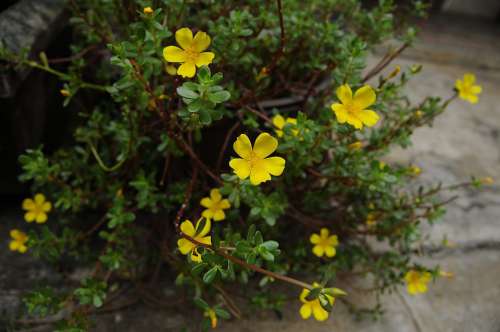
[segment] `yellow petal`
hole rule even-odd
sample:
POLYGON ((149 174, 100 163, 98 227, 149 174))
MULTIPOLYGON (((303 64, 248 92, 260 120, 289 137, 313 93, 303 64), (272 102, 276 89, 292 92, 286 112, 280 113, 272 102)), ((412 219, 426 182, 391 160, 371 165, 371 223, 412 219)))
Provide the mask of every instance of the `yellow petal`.
POLYGON ((40 194, 36 194, 34 198, 36 204, 38 205, 42 205, 45 201, 45 197, 44 195, 39 193, 40 194))
POLYGON ((171 62, 180 63, 185 62, 187 58, 186 56, 186 52, 180 48, 176 46, 168 46, 163 49, 163 56, 166 61, 171 62))
POLYGON ((463 89, 463 82, 461 80, 457 79, 455 83, 455 88, 460 91, 463 89))
POLYGON ((214 218, 213 216, 214 221, 220 221, 225 219, 225 214, 223 210, 221 209, 217 210, 216 210, 214 214, 214 218))
POLYGON ((20 244, 22 245, 19 245, 18 251, 21 253, 25 253, 27 250, 28 249, 27 246, 24 245, 24 244, 20 244))
POLYGON ((11 230, 9 234, 10 234, 10 237, 17 240, 18 239, 21 237, 22 232, 18 231, 20 230, 14 229, 12 230, 11 230))
POLYGON ((193 38, 192 31, 188 28, 182 28, 178 30, 177 30, 175 34, 175 38, 178 44, 185 50, 191 47, 193 43, 193 38))
POLYGON ((220 207, 223 209, 228 209, 232 206, 231 205, 228 199, 222 199, 220 203, 220 207))
POLYGON ((344 84, 337 88, 336 93, 336 94, 338 98, 343 104, 347 104, 351 102, 352 100, 352 91, 349 85, 348 84, 344 84))
POLYGON ((328 238, 328 243, 333 246, 337 246, 338 244, 338 237, 335 235, 333 235, 328 238))
POLYGON ((237 137, 237 138, 233 145, 233 148, 236 153, 242 158, 246 159, 250 159, 251 158, 252 150, 252 146, 250 140, 247 135, 243 134, 242 134, 237 137))
POLYGON ((210 192, 210 196, 212 200, 214 203, 217 202, 221 201, 222 197, 220 193, 219 189, 212 189, 210 192))
POLYGON ((201 254, 199 253, 197 249, 195 249, 191 251, 191 256, 190 256, 192 261, 198 263, 202 262, 201 254))
POLYGON ((264 165, 263 161, 262 159, 260 163, 255 163, 250 172, 250 181, 252 185, 258 185, 261 183, 271 180, 271 177, 269 173, 266 169, 264 165))
POLYGON ((308 300, 307 302, 306 298, 309 294, 311 292, 307 289, 303 289, 301 292, 300 296, 299 297, 300 301, 304 303, 308 303, 308 300))
POLYGON ((410 295, 414 295, 418 293, 418 290, 415 284, 413 283, 407 285, 407 290, 410 295))
POLYGON ((364 86, 360 88, 355 92, 353 100, 357 107, 361 108, 359 109, 364 109, 375 103, 376 99, 376 95, 374 91, 371 86, 367 85, 364 86))
POLYGON ((195 62, 196 66, 199 67, 206 65, 209 65, 213 60, 215 56, 215 54, 211 52, 204 52, 197 55, 195 62))
POLYGON ((212 245, 211 236, 206 236, 208 237, 197 238, 198 242, 208 245, 212 245))
POLYGON ((463 78, 464 84, 469 85, 470 85, 474 84, 476 79, 474 74, 470 73, 466 73, 463 78))
POLYGON ((203 198, 202 198, 200 202, 200 205, 204 207, 209 208, 213 205, 211 199, 207 197, 203 198))
POLYGON ((312 250, 313 254, 317 256, 318 257, 322 257, 324 254, 324 250, 323 246, 319 245, 315 245, 312 250))
POLYGON ((320 233, 320 237, 323 239, 328 237, 330 233, 328 229, 326 228, 321 228, 320 233))
POLYGON ((336 254, 336 249, 332 246, 326 246, 324 250, 327 257, 334 257, 336 254))
POLYGON ((235 158, 231 160, 229 164, 230 166, 234 171, 237 176, 242 180, 247 178, 250 174, 251 170, 250 165, 248 161, 240 158, 235 158))
POLYGON ((478 96, 472 94, 468 94, 466 99, 472 104, 476 104, 478 101, 478 96))
POLYGON ((175 66, 167 64, 165 67, 166 72, 170 75, 173 76, 175 76, 177 73, 177 68, 175 66))
POLYGON ((476 94, 480 94, 482 91, 482 87, 478 85, 475 85, 471 87, 471 93, 476 94))
POLYGON ((363 128, 363 124, 361 120, 357 118, 357 117, 350 114, 347 114, 347 123, 353 126, 357 129, 361 129, 363 128))
POLYGON ((177 72, 180 76, 189 78, 194 77, 194 76, 196 72, 196 65, 190 62, 185 62, 178 68, 177 72))
POLYGON ((22 208, 25 210, 31 210, 35 208, 35 202, 30 198, 26 198, 28 199, 24 199, 22 203, 22 208))
POLYGON ((274 126, 279 129, 283 129, 283 128, 285 124, 285 120, 281 115, 277 115, 273 117, 272 121, 274 126))
POLYGON ((198 52, 202 52, 208 48, 210 44, 211 40, 209 36, 209 35, 202 31, 198 31, 194 37, 192 47, 198 52))
POLYGON ((202 217, 206 218, 207 219, 212 219, 214 215, 214 214, 211 209, 207 209, 202 212, 202 217))
POLYGON ((312 244, 316 244, 320 242, 320 236, 317 234, 312 234, 310 237, 310 241, 312 244))
POLYGON ((41 212, 37 214, 35 219, 37 224, 38 222, 39 224, 44 223, 47 221, 47 214, 43 212, 41 212))
POLYGON ((181 232, 189 236, 193 237, 195 234, 195 230, 194 226, 190 220, 184 220, 186 221, 182 222, 180 226, 181 232))
POLYGON ((186 239, 182 238, 177 241, 177 245, 180 252, 185 255, 192 251, 196 246, 190 241, 186 239))
POLYGON ((20 243, 17 241, 10 241, 9 245, 9 249, 12 251, 17 251, 20 246, 20 243))
POLYGON ((33 212, 28 212, 26 213, 25 213, 24 217, 25 221, 29 223, 34 221, 36 217, 36 214, 33 212))
POLYGON ((306 303, 302 305, 299 312, 301 317, 304 319, 308 319, 311 315, 312 311, 311 305, 308 303, 306 303))
POLYGON ((322 308, 319 302, 319 300, 316 300, 313 305, 312 308, 313 314, 315 319, 319 321, 323 321, 327 320, 329 315, 327 311, 322 308))
POLYGON ((281 175, 282 174, 285 167, 285 163, 286 163, 285 159, 284 159, 280 157, 270 157, 263 160, 263 161, 266 171, 272 175, 277 176, 281 175))
POLYGON ((273 137, 267 133, 261 133, 257 138, 254 144, 253 151, 257 156, 261 158, 265 158, 275 151, 278 145, 278 141, 273 137))
POLYGON ((379 117, 377 113, 371 110, 361 110, 357 115, 358 119, 365 125, 369 127, 371 127, 375 125, 378 121, 379 117))
POLYGON ((211 228, 211 223, 209 219, 206 219, 204 222, 202 217, 197 221, 196 226, 196 237, 202 237, 209 233, 211 228), (203 229, 200 229, 201 225, 203 225, 203 229))
POLYGON ((344 123, 346 122, 348 117, 348 114, 347 110, 343 104, 335 103, 331 105, 331 106, 332 111, 334 112, 338 122, 340 123, 344 123))
POLYGON ((43 202, 42 209, 45 212, 50 212, 52 208, 52 206, 50 202, 45 202, 44 204, 43 202))

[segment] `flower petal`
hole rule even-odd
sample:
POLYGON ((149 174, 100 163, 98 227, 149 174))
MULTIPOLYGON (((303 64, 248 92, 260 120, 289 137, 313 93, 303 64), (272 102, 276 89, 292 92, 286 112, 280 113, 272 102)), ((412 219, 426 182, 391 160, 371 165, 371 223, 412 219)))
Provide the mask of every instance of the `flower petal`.
POLYGON ((313 314, 315 319, 319 321, 324 321, 329 318, 328 317, 329 315, 327 311, 322 308, 319 302, 319 300, 316 300, 313 305, 312 308, 313 314))
POLYGON ((215 56, 215 54, 211 52, 202 52, 204 53, 199 53, 197 57, 196 58, 195 63, 197 67, 200 67, 205 65, 209 65, 213 60, 215 56))
POLYGON ((231 205, 228 199, 223 199, 222 201, 221 199, 220 205, 219 205, 221 209, 228 209, 232 206, 231 205))
POLYGON ((34 198, 36 204, 40 205, 44 203, 45 201, 45 197, 44 195, 39 193, 40 194, 36 194, 34 198))
POLYGON ((332 112, 333 111, 334 112, 338 122, 340 123, 344 123, 347 121, 348 117, 348 113, 346 108, 343 104, 337 103, 335 103, 331 105, 332 112))
POLYGON ((353 100, 357 107, 361 108, 359 109, 364 109, 375 103, 376 99, 376 95, 372 87, 368 85, 366 85, 360 88, 355 92, 353 100))
POLYGON ((307 319, 311 316, 312 310, 311 305, 308 303, 306 303, 302 305, 299 312, 301 316, 303 319, 307 319))
POLYGON ((320 242, 320 236, 317 234, 312 234, 310 237, 310 241, 312 244, 316 244, 320 242))
POLYGON ((192 251, 196 246, 190 241, 186 239, 182 238, 177 241, 177 245, 180 252, 185 255, 192 251))
POLYGON ((267 133, 261 133, 257 138, 254 144, 253 151, 257 156, 261 158, 265 158, 271 154, 275 151, 278 145, 278 142, 276 138, 267 133))
POLYGON ((327 238, 329 236, 330 232, 327 228, 321 228, 320 233, 320 237, 323 239, 327 238))
POLYGON ((464 73, 463 81, 465 85, 471 85, 475 83, 476 78, 474 74, 470 73, 466 73, 465 75, 464 73))
POLYGON ((195 230, 194 226, 190 220, 185 220, 185 221, 181 223, 180 228, 181 232, 189 236, 193 237, 195 234, 195 230))
POLYGON ((9 232, 11 238, 16 239, 16 240, 20 238, 21 237, 21 233, 19 230, 15 229, 14 229, 9 232))
POLYGON ((214 215, 213 211, 211 209, 207 209, 202 212, 202 217, 206 218, 207 219, 212 219, 214 215))
POLYGON ((322 257, 324 254, 324 247, 320 245, 315 245, 312 250, 313 254, 317 256, 318 257, 322 257))
POLYGON ((43 202, 42 209, 45 212, 50 212, 52 208, 52 206, 50 202, 45 202, 44 204, 43 202))
POLYGON ((36 218, 36 214, 33 212, 28 212, 26 213, 25 213, 24 217, 25 221, 29 223, 34 221, 36 218))
POLYGON ((301 292, 300 296, 299 297, 300 301, 304 303, 308 303, 308 300, 307 302, 306 298, 309 294, 310 292, 311 291, 307 289, 303 289, 301 292))
POLYGON ((348 84, 344 84, 337 88, 336 93, 337 96, 341 103, 345 104, 349 104, 352 100, 352 91, 349 85, 348 84))
POLYGON ((31 198, 27 198, 23 200, 22 204, 22 208, 25 210, 31 210, 35 208, 35 203, 31 198))
POLYGON ((373 126, 377 123, 379 119, 379 115, 375 112, 371 110, 361 110, 357 115, 358 119, 365 125, 369 127, 373 126))
POLYGON ((206 236, 208 237, 197 238, 198 242, 208 245, 212 245, 211 236, 206 236))
POLYGON ((197 52, 202 52, 208 48, 211 42, 211 40, 210 36, 206 33, 202 31, 198 31, 194 37, 193 41, 192 46, 197 52))
POLYGON ((353 126, 357 129, 361 129, 363 128, 363 124, 361 120, 360 120, 356 117, 350 114, 348 114, 347 117, 347 123, 353 126))
POLYGON ((225 219, 226 218, 225 213, 222 209, 218 209, 220 210, 216 210, 214 214, 214 218, 213 216, 214 221, 220 221, 225 219))
POLYGON ((285 163, 286 163, 285 159, 284 159, 280 157, 270 157, 263 160, 264 166, 267 172, 271 174, 271 175, 278 176, 282 174, 285 167, 285 163))
POLYGON ((471 87, 471 93, 476 94, 480 94, 482 91, 482 87, 478 85, 475 85, 471 87))
POLYGON ((249 159, 251 158, 252 150, 252 146, 250 140, 246 134, 242 134, 237 137, 237 138, 233 145, 234 150, 241 158, 245 159, 249 159))
POLYGON ((192 31, 188 28, 185 27, 180 29, 176 31, 175 36, 175 38, 178 44, 185 50, 191 47, 193 43, 193 38, 192 31))
POLYGON ((324 248, 325 253, 327 257, 334 257, 336 254, 336 249, 332 246, 328 246, 324 248))
POLYGON ((211 228, 211 224, 210 219, 206 219, 204 222, 202 217, 197 221, 196 228, 196 237, 202 237, 209 233, 211 228), (200 228, 203 224, 203 229, 200 229, 200 228))
POLYGON ((186 61, 187 57, 186 56, 186 52, 180 48, 176 46, 168 46, 163 49, 163 56, 166 61, 171 62, 181 63, 186 61))
POLYGON ((275 127, 279 129, 283 129, 283 128, 285 124, 285 119, 280 115, 276 115, 272 118, 272 122, 275 127))
POLYGON ((271 177, 269 173, 265 167, 265 165, 262 159, 260 162, 253 165, 250 172, 250 181, 252 185, 258 185, 263 182, 265 182, 271 180, 271 177))
POLYGON ((194 63, 189 62, 185 62, 178 68, 177 72, 180 76, 189 78, 194 77, 194 76, 196 72, 196 67, 194 63))
POLYGON ((25 253, 27 250, 28 249, 26 245, 22 244, 20 245, 19 246, 18 251, 21 253, 25 253))
POLYGON ((231 160, 229 164, 230 166, 234 171, 237 176, 241 179, 245 179, 250 175, 251 169, 250 165, 248 161, 240 158, 235 158, 231 160))
POLYGON ((207 197, 203 198, 202 198, 200 202, 200 205, 207 208, 210 208, 213 204, 211 199, 207 197))
POLYGON ((47 221, 47 214, 43 212, 41 212, 37 214, 35 219, 37 224, 38 222, 39 224, 44 223, 47 221))
POLYGON ((10 241, 9 245, 9 249, 12 251, 17 251, 21 244, 19 243, 21 242, 15 241, 10 241))
POLYGON ((212 202, 216 203, 217 202, 221 201, 222 197, 220 193, 219 189, 215 188, 210 191, 210 196, 212 200, 212 202))

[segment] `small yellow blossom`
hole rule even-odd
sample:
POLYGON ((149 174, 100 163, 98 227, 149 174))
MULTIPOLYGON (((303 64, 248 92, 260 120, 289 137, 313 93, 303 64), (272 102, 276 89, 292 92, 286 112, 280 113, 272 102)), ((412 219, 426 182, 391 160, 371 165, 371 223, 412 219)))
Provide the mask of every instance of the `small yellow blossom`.
MULTIPOLYGON (((292 117, 287 117, 286 120, 283 116, 279 115, 275 115, 272 120, 273 124, 277 129, 275 129, 275 131, 278 137, 282 137, 284 133, 283 129, 286 125, 290 125, 294 127, 295 127, 297 123, 297 119, 292 117)), ((297 136, 299 132, 296 128, 292 132, 294 136, 297 136)))
POLYGON ((258 82, 269 75, 269 71, 267 67, 263 67, 260 71, 258 75, 257 75, 255 79, 256 79, 257 83, 258 82))
POLYGON ((370 213, 367 214, 367 217, 365 222, 368 227, 370 227, 370 228, 375 226, 377 221, 375 213, 370 212, 370 213))
POLYGON ((212 329, 215 329, 217 326, 217 322, 218 322, 216 314, 214 310, 210 308, 204 312, 204 316, 210 319, 210 321, 212 329))
POLYGON ((23 200, 22 204, 22 208, 27 211, 24 216, 25 221, 30 223, 31 222, 36 221, 36 223, 45 223, 47 220, 47 213, 51 211, 52 207, 51 203, 46 200, 44 195, 39 193, 35 195, 34 199, 28 198, 23 200))
POLYGON ((421 117, 425 114, 420 110, 417 110, 415 113, 415 117, 418 119, 423 118, 421 117))
POLYGON ((267 133, 261 133, 255 141, 253 147, 247 135, 241 134, 236 140, 233 145, 233 150, 242 158, 233 158, 229 164, 239 178, 244 179, 250 177, 250 183, 254 185, 258 185, 271 179, 271 175, 276 176, 281 175, 285 167, 285 159, 278 157, 269 157, 276 149, 278 145, 278 140, 267 133))
POLYGON ((61 89, 60 92, 61 95, 65 97, 66 97, 70 96, 70 92, 66 89, 61 89))
MULTIPOLYGON (((300 309, 299 313, 303 319, 308 319, 312 314, 317 321, 323 321, 327 320, 329 316, 329 312, 324 309, 321 305, 319 299, 317 298, 311 301, 309 301, 306 299, 310 292, 311 291, 307 289, 303 289, 300 295, 300 300, 303 304, 300 309)), ((325 295, 332 306, 334 305, 335 299, 334 297, 329 295, 325 295)), ((312 284, 314 288, 320 287, 320 285, 316 282, 312 284)))
POLYGON ((146 7, 143 9, 143 13, 147 15, 150 14, 152 14, 154 12, 152 8, 150 7, 146 7))
POLYGON ((165 70, 169 75, 174 76, 177 74, 177 68, 173 65, 167 63, 165 66, 165 70))
POLYGON ((336 252, 336 247, 338 244, 338 239, 336 235, 330 235, 330 231, 326 228, 322 228, 319 235, 317 234, 312 234, 310 238, 310 242, 315 245, 312 250, 313 254, 319 257, 326 255, 327 257, 331 257, 335 256, 336 252))
POLYGON ((344 84, 337 89, 336 92, 337 96, 341 103, 332 103, 331 108, 335 114, 339 123, 347 123, 353 126, 357 129, 362 129, 364 125, 371 127, 377 123, 379 119, 379 115, 372 110, 366 109, 376 102, 376 95, 371 86, 367 85, 360 88, 353 94, 349 84, 344 84))
POLYGON ((475 85, 476 78, 474 74, 466 73, 463 78, 463 80, 457 79, 454 87, 458 90, 460 98, 474 104, 478 102, 478 96, 482 91, 482 87, 479 85, 475 85))
POLYGON ((491 177, 484 177, 480 179, 481 184, 486 185, 490 185, 494 184, 494 179, 491 177))
MULTIPOLYGON (((208 245, 212 245, 211 236, 205 236, 210 232, 211 226, 211 222, 207 218, 203 224, 203 219, 200 218, 196 224, 196 228, 191 221, 187 220, 181 223, 180 228, 182 233, 190 237, 196 241, 208 245), (203 225, 202 229, 201 229, 202 223, 203 225)), ((189 239, 182 238, 177 241, 178 248, 180 252, 184 255, 190 254, 192 262, 201 262, 201 256, 197 250, 198 245, 190 241, 189 239)))
POLYGON ((14 229, 10 231, 10 236, 12 239, 10 243, 9 244, 9 249, 12 251, 17 251, 20 253, 25 253, 27 250, 26 242, 28 241, 28 236, 23 232, 16 229, 14 229))
POLYGON ((219 189, 212 189, 210 192, 210 197, 203 198, 200 202, 201 205, 206 208, 203 212, 202 216, 207 219, 212 219, 215 221, 220 221, 225 219, 225 214, 224 210, 230 208, 230 203, 228 199, 222 199, 219 189))
POLYGON ((416 176, 420 175, 422 171, 420 167, 416 166, 411 166, 409 169, 410 173, 415 176, 416 176))
POLYGON ((406 282, 407 286, 407 290, 409 294, 414 295, 427 292, 428 288, 428 284, 432 277, 430 273, 426 271, 421 271, 411 270, 406 273, 404 278, 406 282))
POLYGON ((354 142, 348 145, 348 148, 352 150, 360 150, 362 148, 363 144, 361 141, 357 141, 355 142, 354 142))
POLYGON ((204 32, 198 31, 194 37, 191 30, 188 28, 182 28, 176 31, 175 36, 177 42, 181 48, 174 46, 168 46, 163 49, 163 56, 167 62, 182 63, 176 73, 183 77, 193 77, 196 72, 196 67, 201 67, 210 64, 215 56, 213 52, 204 52, 209 46, 211 42, 211 38, 204 32))

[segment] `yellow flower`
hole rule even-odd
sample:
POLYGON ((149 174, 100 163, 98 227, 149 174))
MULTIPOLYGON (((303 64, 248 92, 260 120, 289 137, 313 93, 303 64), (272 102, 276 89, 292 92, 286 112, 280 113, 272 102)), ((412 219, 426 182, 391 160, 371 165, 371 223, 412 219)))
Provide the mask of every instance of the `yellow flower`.
POLYGON ((65 97, 66 97, 70 96, 70 92, 66 89, 61 89, 60 92, 61 95, 65 97))
POLYGON ((25 253, 28 249, 26 245, 25 245, 28 240, 28 236, 23 232, 16 229, 14 229, 10 231, 10 235, 12 239, 10 243, 9 244, 9 249, 12 251, 17 251, 20 253, 25 253))
MULTIPOLYGON (((283 128, 287 125, 291 125, 295 127, 297 123, 297 122, 296 118, 289 117, 285 119, 285 118, 280 115, 275 115, 272 120, 273 124, 277 129, 275 129, 275 131, 278 137, 282 137, 283 135, 283 128)), ((299 132, 296 128, 292 132, 294 136, 297 136, 299 132)))
POLYGON ((191 30, 188 28, 182 28, 176 31, 175 36, 177 43, 182 47, 172 46, 168 46, 163 49, 163 55, 166 61, 183 64, 177 69, 177 74, 183 77, 193 77, 196 72, 196 67, 200 67, 211 63, 215 55, 211 52, 202 52, 209 47, 211 40, 209 36, 204 32, 198 31, 194 37, 191 30))
MULTIPOLYGON (((211 227, 211 223, 209 219, 206 219, 204 223, 201 217, 196 224, 196 228, 189 219, 181 223, 180 228, 182 233, 190 237, 196 241, 204 244, 211 245, 211 236, 206 236, 210 231, 211 227), (204 228, 200 229, 201 225, 204 228)), ((182 238, 177 241, 178 248, 180 252, 184 255, 191 254, 191 260, 195 262, 201 262, 201 256, 197 250, 198 245, 190 241, 189 239, 182 238)))
POLYGON ((217 326, 217 317, 215 312, 213 309, 209 309, 204 312, 204 316, 209 318, 211 323, 211 326, 214 330, 217 326))
POLYGON ((377 221, 376 218, 375 213, 370 212, 370 213, 367 214, 366 225, 371 228, 371 227, 375 226, 377 221))
POLYGON ((420 110, 417 110, 415 113, 415 117, 418 119, 423 118, 421 117, 425 114, 420 110))
MULTIPOLYGON (((321 321, 325 321, 329 316, 329 312, 324 309, 321 305, 318 298, 311 301, 309 301, 306 299, 310 292, 311 291, 307 289, 303 289, 300 295, 300 300, 303 304, 300 309, 300 314, 303 319, 308 319, 312 314, 316 320, 321 321)), ((334 305, 335 298, 329 295, 325 295, 330 303, 330 305, 334 305)), ((320 287, 319 283, 312 283, 314 288, 320 287)))
POLYGON ((230 208, 230 203, 228 199, 222 199, 219 189, 212 189, 210 192, 210 197, 206 197, 201 200, 200 204, 207 209, 203 211, 202 216, 207 219, 212 219, 215 221, 220 221, 225 219, 225 215, 224 210, 230 208))
POLYGON ((150 7, 146 7, 143 9, 143 13, 147 15, 150 14, 154 13, 153 12, 153 9, 150 7))
POLYGON ((313 254, 319 257, 321 257, 326 254, 327 257, 331 257, 335 256, 336 252, 336 248, 335 248, 338 244, 338 239, 336 235, 330 235, 329 229, 322 228, 319 235, 317 234, 312 234, 310 238, 310 242, 315 245, 312 250, 313 254))
POLYGON ((253 148, 247 135, 241 134, 236 140, 233 145, 233 150, 242 158, 233 158, 229 164, 239 178, 244 179, 250 177, 251 184, 256 185, 272 179, 270 175, 277 176, 281 175, 285 166, 285 159, 278 157, 269 157, 276 149, 278 145, 278 141, 273 137, 267 133, 261 133, 256 139, 253 148))
POLYGON ((361 141, 357 141, 348 145, 348 148, 352 150, 358 150, 362 148, 363 143, 361 141))
POLYGON ((426 271, 422 271, 424 272, 413 270, 409 270, 406 274, 404 278, 406 282, 407 286, 407 290, 409 294, 414 295, 427 292, 428 288, 428 284, 432 277, 430 273, 426 271))
POLYGON ((457 79, 454 87, 458 90, 460 98, 474 104, 478 102, 478 96, 482 91, 482 87, 474 84, 476 79, 475 75, 470 73, 465 73, 462 81, 457 79))
POLYGON ((50 202, 46 201, 44 195, 39 193, 35 195, 34 200, 30 198, 24 199, 22 203, 22 208, 27 211, 24 216, 25 221, 30 223, 31 222, 36 221, 36 223, 45 223, 47 220, 47 213, 51 211, 52 206, 50 202))
POLYGON ((167 63, 165 66, 165 70, 169 75, 174 76, 177 74, 177 68, 173 65, 167 63))
POLYGON ((486 185, 490 185, 494 184, 494 179, 491 177, 485 177, 480 179, 481 184, 486 185))
POLYGON ((337 96, 341 103, 332 103, 331 108, 335 114, 339 123, 347 123, 353 126, 357 129, 362 129, 364 125, 371 127, 378 123, 379 117, 377 113, 366 108, 375 103, 376 99, 376 95, 373 89, 368 85, 363 86, 356 91, 353 96, 352 90, 348 84, 344 84, 337 89, 336 92, 337 96))
POLYGON ((422 170, 417 166, 411 166, 409 170, 410 170, 411 173, 415 176, 417 176, 421 174, 422 170))

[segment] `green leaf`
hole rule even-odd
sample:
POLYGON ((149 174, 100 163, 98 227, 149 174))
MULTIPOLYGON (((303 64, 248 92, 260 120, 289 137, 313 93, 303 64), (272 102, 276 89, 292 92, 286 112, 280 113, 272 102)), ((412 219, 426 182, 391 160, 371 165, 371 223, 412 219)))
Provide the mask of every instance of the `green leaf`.
POLYGON ((201 298, 198 297, 193 299, 194 304, 200 308, 200 309, 204 310, 208 310, 210 308, 208 304, 201 298))
POLYGON ((211 283, 215 278, 217 274, 218 270, 218 267, 216 266, 214 267, 213 267, 205 273, 203 277, 203 281, 207 284, 211 283))
POLYGON ((230 99, 231 96, 229 92, 224 90, 225 91, 221 91, 209 94, 208 97, 209 100, 215 103, 221 103, 226 101, 230 99))
POLYGON ((177 88, 177 94, 185 98, 191 99, 195 99, 199 97, 199 94, 196 92, 188 88, 184 85, 182 86, 177 88))

